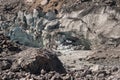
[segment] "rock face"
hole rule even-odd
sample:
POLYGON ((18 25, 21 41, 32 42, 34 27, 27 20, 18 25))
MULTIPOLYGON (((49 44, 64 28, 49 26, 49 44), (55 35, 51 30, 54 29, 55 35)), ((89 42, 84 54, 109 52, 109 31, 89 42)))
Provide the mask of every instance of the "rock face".
POLYGON ((59 60, 56 55, 51 52, 47 50, 43 50, 31 48, 30 48, 26 50, 21 52, 20 53, 15 55, 16 59, 17 60, 13 63, 12 67, 13 71, 18 69, 19 68, 25 71, 35 74, 39 74, 42 69, 43 69, 48 72, 51 71, 55 71, 61 73, 65 72, 65 71, 64 67, 63 67, 61 62, 59 60))
MULTIPOLYGON (((73 24, 73 29, 69 29, 69 27, 68 25, 68 29, 66 29, 67 25, 67 24, 66 20, 67 19, 63 20, 63 18, 59 19, 57 19, 56 14, 54 10, 48 12, 43 15, 40 13, 44 13, 44 12, 37 10, 39 9, 35 9, 34 8, 33 13, 28 13, 24 11, 19 11, 14 21, 15 22, 11 22, 6 25, 2 25, 1 28, 5 33, 7 35, 9 35, 10 39, 14 41, 16 41, 26 46, 35 47, 40 47, 42 48, 50 45, 51 47, 52 48, 61 49, 56 47, 61 47, 62 44, 63 49, 67 49, 63 47, 67 47, 69 49, 75 50, 74 49, 74 48, 81 49, 91 49, 90 47, 89 40, 85 39, 83 35, 82 37, 83 34, 79 34, 83 31, 80 32, 78 29, 78 31, 74 29, 76 25, 74 25, 73 24), (65 20, 65 22, 66 25, 63 25, 65 20), (62 37, 61 38, 61 39, 58 38, 62 37), (66 28, 61 28, 64 27, 66 28), (61 30, 64 29, 66 30, 61 30), (72 39, 73 38, 75 39, 72 39), (67 46, 66 45, 67 43, 67 46), (81 48, 82 47, 84 48, 81 48)), ((6 22, 1 22, 1 24, 8 23, 6 22)), ((75 28, 77 29, 79 27, 75 28)), ((87 28, 84 29, 87 30, 87 28)), ((85 35, 85 30, 84 33, 85 35)), ((78 21, 77 23, 79 23, 78 21)), ((82 23, 81 24, 82 26, 82 23)))
MULTIPOLYGON (((119 46, 120 42, 119 40, 120 36, 119 37, 120 32, 119 27, 119 11, 118 7, 114 3, 113 5, 114 2, 110 0, 107 2, 99 4, 98 2, 102 1, 101 0, 95 1, 96 2, 90 0, 78 1, 73 0, 68 3, 65 4, 57 16, 56 12, 57 10, 55 9, 47 11, 49 12, 44 13, 42 9, 36 8, 33 11, 29 12, 22 10, 24 11, 19 11, 17 15, 14 17, 14 21, 11 20, 11 22, 6 21, 6 22, 1 21, 0 24, 1 25, 0 28, 4 31, 10 34, 9 37, 10 35, 11 40, 18 41, 20 42, 18 43, 28 46, 36 47, 40 47, 42 48, 47 46, 52 45, 51 48, 53 48, 53 46, 56 46, 56 49, 72 49, 70 50, 79 49, 86 49, 84 50, 94 49, 98 47, 99 46, 104 45, 106 46, 111 45, 115 47, 119 46), (65 7, 64 9, 65 5, 68 10, 66 11, 64 11, 65 7), (89 8, 88 6, 86 3, 90 4, 89 8), (82 5, 84 5, 83 7, 85 6, 86 8, 82 8, 82 5), (101 4, 103 5, 107 5, 105 6, 101 6, 101 4), (72 5, 73 1, 75 3, 72 5), (77 7, 77 10, 73 10, 76 9, 77 7), (67 45, 67 46, 65 45, 66 43, 67 45), (94 5, 92 5, 93 4, 94 2, 94 5), (45 31, 45 35, 44 33, 45 31)), ((47 5, 53 1, 51 0, 50 0, 47 5)), ((56 4, 57 6, 57 1, 55 0, 56 4)), ((45 2, 48 0, 42 0, 45 1, 45 2)), ((41 0, 39 1, 40 3, 41 1, 41 0)), ((36 4, 37 0, 35 3, 36 4)))
MULTIPOLYGON (((118 35, 120 34, 119 31, 118 27, 119 23, 119 14, 120 14, 118 10, 108 6, 104 7, 104 6, 101 7, 96 5, 91 7, 90 7, 87 9, 83 9, 82 11, 78 11, 70 13, 65 14, 63 18, 61 19, 60 20, 61 26, 65 26, 63 30, 66 31, 70 31, 75 29, 76 31, 81 32, 78 34, 83 34, 85 38, 89 39, 91 43, 93 43, 95 45, 100 45, 102 42, 102 46, 104 44, 108 44, 108 40, 109 41, 114 44, 114 39, 119 39, 120 36, 118 35), (112 39, 111 41, 109 40, 112 39)), ((116 41, 118 42, 120 41, 116 41)), ((118 44, 120 43, 116 43, 118 44)))

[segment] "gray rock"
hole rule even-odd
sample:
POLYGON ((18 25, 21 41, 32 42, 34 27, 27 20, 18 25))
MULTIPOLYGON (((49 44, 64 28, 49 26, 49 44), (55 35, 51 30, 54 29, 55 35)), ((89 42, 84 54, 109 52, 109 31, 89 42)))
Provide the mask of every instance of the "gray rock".
POLYGON ((62 76, 63 80, 70 80, 71 78, 69 74, 66 74, 63 78, 62 76))
POLYGON ((48 73, 46 76, 45 74, 46 78, 47 79, 51 79, 54 74, 48 73))
POLYGON ((17 19, 21 19, 19 20, 24 21, 24 12, 20 11, 18 13, 17 19))
POLYGON ((46 72, 43 68, 40 73, 44 75, 46 72))
POLYGON ((118 67, 114 66, 113 66, 111 70, 113 72, 115 72, 119 70, 118 67))
POLYGON ((34 25, 34 19, 32 13, 27 14, 27 13, 24 14, 26 18, 27 25, 31 26, 34 25))
POLYGON ((102 70, 97 73, 97 77, 99 77, 99 78, 107 76, 107 75, 106 71, 102 70))
POLYGON ((96 77, 101 78, 106 76, 102 73, 100 74, 96 77))
POLYGON ((9 28, 9 23, 5 21, 6 22, 1 22, 0 25, 0 29, 3 30, 7 30, 8 26, 9 28))
POLYGON ((49 33, 49 32, 43 30, 42 32, 43 42, 44 47, 47 47, 50 42, 51 36, 49 33))
POLYGON ((3 70, 10 69, 10 68, 12 64, 6 60, 3 60, 1 66, 2 71, 3 70))
POLYGON ((9 79, 7 75, 4 75, 2 78, 2 80, 8 80, 9 79))
POLYGON ((48 0, 42 0, 40 4, 44 6, 45 5, 48 3, 48 0))
POLYGON ((62 79, 59 73, 57 73, 49 80, 62 80, 62 79))
POLYGON ((5 21, 7 19, 2 15, 0 15, 0 21, 5 21))
POLYGON ((36 29, 35 27, 36 31, 42 31, 48 22, 46 19, 42 18, 41 17, 38 21, 37 19, 36 25, 36 29))
POLYGON ((45 16, 46 18, 46 19, 50 20, 54 20, 56 17, 56 16, 55 12, 51 11, 48 11, 45 16))
POLYGON ((34 9, 33 12, 33 18, 38 18, 39 17, 39 13, 37 9, 34 9))
POLYGON ((57 20, 53 20, 51 21, 45 26, 45 30, 49 31, 53 31, 54 29, 58 29, 59 27, 59 21, 57 20))
POLYGON ((36 8, 35 10, 34 8, 33 13, 34 25, 35 27, 37 20, 39 20, 39 14, 40 14, 38 10, 36 8))

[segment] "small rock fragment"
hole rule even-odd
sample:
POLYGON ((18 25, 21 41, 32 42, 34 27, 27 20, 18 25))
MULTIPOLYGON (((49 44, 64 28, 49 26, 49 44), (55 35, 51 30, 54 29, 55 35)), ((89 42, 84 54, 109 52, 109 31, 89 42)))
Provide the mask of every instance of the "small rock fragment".
POLYGON ((48 2, 48 0, 42 0, 41 3, 42 6, 46 5, 48 2))

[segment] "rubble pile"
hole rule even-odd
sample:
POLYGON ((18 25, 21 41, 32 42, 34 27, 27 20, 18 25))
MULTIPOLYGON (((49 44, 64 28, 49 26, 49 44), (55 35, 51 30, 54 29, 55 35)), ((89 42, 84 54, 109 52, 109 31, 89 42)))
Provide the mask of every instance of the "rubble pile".
POLYGON ((5 51, 8 52, 8 51, 11 52, 20 52, 21 50, 20 45, 17 44, 11 41, 9 37, 7 37, 2 33, 0 33, 0 53, 5 52, 5 51))
POLYGON ((100 66, 98 70, 95 70, 95 71, 87 67, 85 67, 79 70, 71 71, 66 72, 68 73, 59 74, 58 72, 54 71, 46 72, 43 68, 40 72, 40 74, 36 75, 35 74, 31 74, 28 72, 20 71, 22 72, 16 72, 8 71, 0 72, 0 79, 4 80, 9 79, 17 79, 22 80, 26 79, 30 80, 28 79, 37 80, 70 80, 72 79, 79 80, 83 79, 81 80, 87 80, 85 79, 90 80, 115 80, 113 79, 118 80, 120 77, 120 73, 118 68, 116 67, 112 67, 108 68, 100 66))

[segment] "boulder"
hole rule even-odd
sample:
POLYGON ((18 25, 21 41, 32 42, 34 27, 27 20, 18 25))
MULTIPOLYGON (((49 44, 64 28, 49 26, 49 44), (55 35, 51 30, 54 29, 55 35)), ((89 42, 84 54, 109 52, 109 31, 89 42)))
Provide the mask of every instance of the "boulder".
POLYGON ((65 72, 65 70, 61 62, 60 61, 54 53, 55 52, 52 52, 48 50, 36 49, 34 48, 30 48, 26 50, 21 52, 20 53, 15 55, 16 58, 14 63, 13 64, 11 69, 14 70, 19 68, 19 70, 21 69, 27 72, 29 72, 35 74, 39 74, 41 71, 43 69, 48 72, 51 71, 55 71, 61 73, 65 72))

